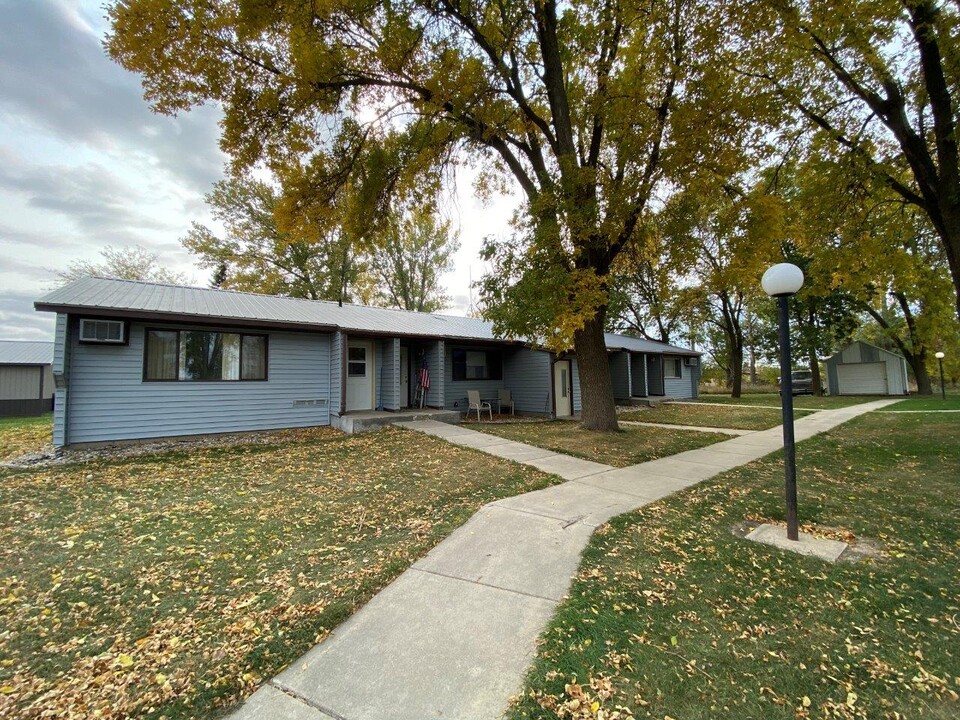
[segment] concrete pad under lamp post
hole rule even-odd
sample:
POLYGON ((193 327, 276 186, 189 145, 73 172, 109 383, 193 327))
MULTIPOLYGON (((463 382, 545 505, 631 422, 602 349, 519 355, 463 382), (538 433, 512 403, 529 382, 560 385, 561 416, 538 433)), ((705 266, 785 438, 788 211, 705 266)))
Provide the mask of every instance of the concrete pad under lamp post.
POLYGON ((934 355, 938 360, 939 366, 940 380, 942 400, 946 400, 945 391, 944 374, 943 363, 943 359, 946 353, 939 351, 934 355))
POLYGON ((780 390, 782 407, 787 521, 787 539, 798 542, 796 468, 796 459, 794 429, 793 396, 789 322, 789 297, 797 293, 803 285, 804 277, 802 270, 795 265, 788 263, 780 263, 771 267, 764 273, 761 282, 764 291, 768 296, 776 298, 778 303, 781 380, 780 390))

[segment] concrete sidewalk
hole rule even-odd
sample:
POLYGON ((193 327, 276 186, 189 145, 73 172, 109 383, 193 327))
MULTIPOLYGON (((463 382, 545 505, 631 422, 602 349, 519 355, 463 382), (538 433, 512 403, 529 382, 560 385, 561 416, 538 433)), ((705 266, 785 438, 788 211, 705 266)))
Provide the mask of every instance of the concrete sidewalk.
MULTIPOLYGON (((567 456, 455 426, 427 420, 399 425, 459 444, 536 467, 569 480, 564 484, 490 503, 392 583, 318 645, 259 690, 231 717, 237 720, 257 718, 273 720, 494 720, 502 715, 534 657, 535 643, 577 573, 580 555, 595 528, 609 518, 637 508, 720 473, 759 458, 782 448, 781 427, 755 432, 703 448, 621 469, 567 456)), ((804 439, 895 401, 882 400, 836 410, 822 411, 795 421, 797 440, 804 439)))

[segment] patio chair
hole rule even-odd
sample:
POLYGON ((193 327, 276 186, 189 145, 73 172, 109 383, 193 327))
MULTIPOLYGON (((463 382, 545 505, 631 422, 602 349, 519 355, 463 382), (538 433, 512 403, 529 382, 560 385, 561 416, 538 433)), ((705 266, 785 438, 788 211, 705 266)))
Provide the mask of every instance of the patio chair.
POLYGON ((498 414, 502 414, 504 408, 509 407, 511 411, 511 415, 515 415, 515 403, 512 398, 511 391, 508 389, 498 389, 498 414))
POLYGON ((470 411, 477 410, 478 423, 480 420, 480 414, 483 410, 488 411, 491 422, 492 420, 492 407, 490 403, 481 400, 479 391, 472 390, 468 390, 468 416, 470 411))

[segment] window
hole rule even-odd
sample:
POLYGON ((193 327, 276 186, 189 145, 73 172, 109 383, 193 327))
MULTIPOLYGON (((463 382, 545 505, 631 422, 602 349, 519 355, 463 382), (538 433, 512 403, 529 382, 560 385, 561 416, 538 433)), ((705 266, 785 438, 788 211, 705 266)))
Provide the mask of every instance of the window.
POLYGON ((366 377, 367 373, 367 361, 366 354, 368 349, 364 346, 350 346, 348 349, 348 377, 366 377))
POLYGON ((110 320, 88 319, 80 319, 80 341, 84 343, 119 344, 126 344, 126 323, 121 320, 110 320))
POLYGON ((502 380, 502 359, 499 351, 480 351, 460 349, 453 349, 452 354, 452 377, 453 381, 474 380, 502 380))
POLYGON ((144 381, 250 381, 267 379, 267 336, 209 331, 147 329, 145 347, 144 381))
POLYGON ((664 363, 664 377, 668 379, 678 379, 682 377, 682 363, 681 358, 665 358, 664 363))

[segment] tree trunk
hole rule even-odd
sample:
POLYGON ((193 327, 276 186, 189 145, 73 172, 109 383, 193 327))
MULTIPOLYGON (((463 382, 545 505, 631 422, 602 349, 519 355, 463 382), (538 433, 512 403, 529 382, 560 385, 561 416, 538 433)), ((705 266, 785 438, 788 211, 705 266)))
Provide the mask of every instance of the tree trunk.
POLYGON ((931 379, 926 366, 926 351, 915 354, 911 354, 906 358, 912 369, 916 380, 918 389, 917 391, 918 395, 933 395, 933 389, 931 379))
POLYGON ((731 343, 731 358, 730 362, 731 380, 731 397, 736 398, 740 398, 742 394, 743 366, 743 350, 742 343, 737 343, 735 338, 731 343))
POLYGON ((757 375, 756 354, 755 347, 751 345, 750 350, 750 364, 749 368, 750 378, 750 385, 755 386, 758 384, 757 375))
POLYGON ((616 411, 609 368, 609 363, 603 333, 605 312, 601 310, 593 319, 587 322, 583 328, 574 333, 574 347, 576 352, 581 391, 581 406, 582 424, 585 429, 601 431, 617 431, 618 427, 616 411))
POLYGON ((823 396, 823 386, 817 354, 815 350, 809 353, 809 364, 812 376, 812 385, 811 390, 815 396, 823 396))

